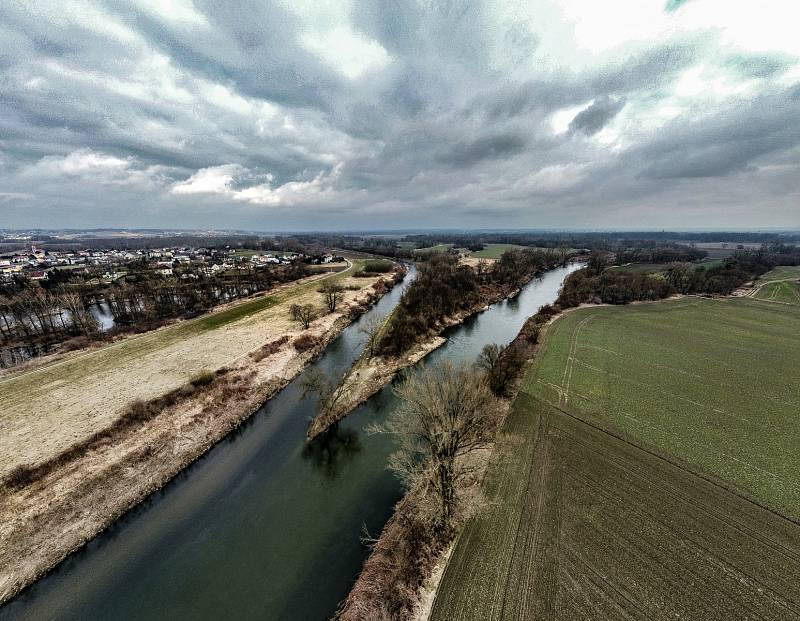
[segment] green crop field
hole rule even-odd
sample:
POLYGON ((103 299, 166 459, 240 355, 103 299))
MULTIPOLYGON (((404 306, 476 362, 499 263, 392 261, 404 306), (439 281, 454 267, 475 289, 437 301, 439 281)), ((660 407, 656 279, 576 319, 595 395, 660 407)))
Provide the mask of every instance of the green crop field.
POLYGON ((800 431, 800 392, 797 385, 797 370, 800 366, 800 309, 785 305, 770 305, 750 299, 718 300, 690 298, 628 307, 598 307, 571 312, 552 326, 530 390, 536 397, 581 415, 587 415, 621 430, 635 440, 677 458, 696 469, 722 479, 762 503, 800 519, 800 431))
POLYGON ((468 619, 609 618, 778 619, 797 618, 800 607, 800 444, 800 395, 796 381, 800 360, 800 308, 748 299, 718 300, 691 298, 636 306, 587 308, 570 312, 549 327, 541 352, 512 408, 485 484, 488 507, 461 533, 438 592, 432 617, 435 621, 468 619))
POLYGON ((701 620, 762 619, 771 620, 796 619, 800 598, 800 527, 666 461, 521 393, 506 422, 506 446, 487 477, 485 488, 489 504, 461 533, 443 576, 432 611, 431 621, 483 621, 547 619, 688 619, 701 620))
POLYGON ((764 284, 756 291, 755 297, 759 299, 797 305, 800 305, 800 266, 779 266, 760 277, 759 281, 764 284))
POLYGON ((443 252, 447 252, 452 246, 452 244, 439 244, 432 246, 423 248, 419 248, 414 251, 418 253, 443 252))
POLYGON ((784 280, 800 279, 800 266, 778 266, 769 272, 761 276, 759 280, 762 282, 768 282, 784 280))
POLYGON ((507 250, 512 249, 521 249, 525 247, 514 244, 486 244, 484 249, 471 253, 471 256, 479 258, 499 259, 502 254, 507 250))

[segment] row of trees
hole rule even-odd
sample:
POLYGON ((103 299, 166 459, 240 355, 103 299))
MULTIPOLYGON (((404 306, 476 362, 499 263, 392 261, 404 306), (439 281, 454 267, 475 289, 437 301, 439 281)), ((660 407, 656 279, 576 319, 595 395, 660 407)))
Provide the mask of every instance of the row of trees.
POLYGON ((52 292, 41 289, 27 288, 12 297, 0 297, 0 337, 3 343, 20 343, 31 346, 39 343, 60 341, 71 336, 94 336, 98 331, 98 324, 95 318, 87 309, 87 303, 80 293, 66 290, 52 292))
POLYGON ((302 264, 239 271, 235 274, 210 276, 187 268, 174 276, 165 277, 148 270, 130 272, 126 277, 109 284, 87 282, 75 279, 47 289, 27 281, 11 281, 0 295, 0 343, 5 347, 25 347, 37 352, 41 346, 51 346, 75 337, 94 339, 101 336, 97 321, 90 311, 92 304, 105 302, 118 331, 126 329, 148 329, 170 318, 196 316, 222 303, 269 289, 279 283, 298 279, 308 274, 308 268, 302 264))
POLYGON ((431 253, 426 260, 419 263, 417 279, 407 288, 377 348, 377 353, 388 355, 400 355, 422 336, 428 334, 445 318, 458 312, 471 309, 491 292, 501 291, 507 293, 521 285, 535 275, 553 267, 566 259, 557 253, 531 249, 506 251, 494 264, 485 264, 476 270, 466 265, 460 265, 457 257, 446 253, 431 253))
POLYGON ((619 264, 634 263, 656 263, 689 262, 696 261, 706 257, 708 253, 689 246, 676 244, 663 245, 654 246, 644 245, 616 250, 616 261, 619 264))
POLYGON ((663 274, 637 273, 606 269, 607 262, 598 255, 593 255, 586 270, 581 270, 570 275, 564 282, 557 304, 563 308, 576 306, 582 303, 595 302, 623 304, 638 300, 658 300, 674 294, 728 295, 742 285, 768 271, 777 265, 800 265, 800 248, 789 246, 775 249, 766 248, 739 251, 719 265, 710 268, 689 263, 672 263, 663 274))

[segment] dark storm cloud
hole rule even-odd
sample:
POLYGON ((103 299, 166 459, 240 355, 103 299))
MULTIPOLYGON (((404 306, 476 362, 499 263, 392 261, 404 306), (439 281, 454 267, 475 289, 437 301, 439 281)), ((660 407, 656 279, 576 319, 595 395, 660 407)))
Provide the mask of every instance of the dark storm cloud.
POLYGON ((132 0, 89 0, 77 4, 5 2, 0 10, 0 225, 180 225, 285 228, 376 226, 574 225, 630 221, 625 210, 634 202, 660 204, 669 219, 673 205, 704 196, 716 201, 722 182, 732 202, 758 188, 784 188, 783 197, 773 190, 775 218, 783 217, 777 203, 795 197, 800 123, 797 87, 776 81, 798 64, 793 55, 736 52, 715 47, 714 33, 684 33, 582 63, 561 63, 547 42, 548 22, 522 19, 515 10, 499 18, 489 3, 353 0, 341 25, 320 22, 338 36, 310 46, 316 32, 291 3, 275 0, 177 2, 186 15, 153 2, 150 9, 132 0), (755 95, 695 103, 672 95, 682 74, 705 63, 740 80, 759 80, 755 95), (669 121, 653 121, 662 108, 678 110, 669 121), (345 71, 346 62, 364 63, 364 70, 345 71))
POLYGON ((616 99, 605 96, 594 101, 590 106, 578 113, 570 123, 569 128, 570 132, 581 132, 587 135, 592 135, 598 132, 621 111, 625 104, 625 98, 616 99))
POLYGON ((519 153, 525 148, 526 142, 523 136, 509 134, 500 134, 480 138, 470 141, 457 144, 446 153, 439 157, 439 160, 452 166, 470 166, 486 159, 494 159, 506 157, 519 153))
POLYGON ((631 150, 628 155, 628 161, 645 163, 640 174, 646 177, 660 179, 726 176, 736 171, 746 170, 759 158, 797 147, 800 143, 800 88, 795 87, 780 92, 764 95, 749 102, 700 119, 687 121, 677 120, 666 126, 662 135, 645 146, 631 150))

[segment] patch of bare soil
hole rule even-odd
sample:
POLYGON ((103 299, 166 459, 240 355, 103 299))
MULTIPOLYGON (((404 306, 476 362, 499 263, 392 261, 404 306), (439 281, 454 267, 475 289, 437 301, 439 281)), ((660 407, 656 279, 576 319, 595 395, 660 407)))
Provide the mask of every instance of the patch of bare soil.
MULTIPOLYGON (((78 426, 66 434, 73 447, 44 453, 50 459, 55 459, 58 466, 16 488, 7 482, 0 497, 0 603, 6 601, 80 547, 169 480, 232 431, 289 382, 349 324, 351 320, 380 297, 373 285, 377 280, 358 279, 359 290, 350 290, 337 312, 318 318, 306 332, 284 319, 286 309, 273 319, 280 328, 247 318, 241 331, 249 336, 243 338, 238 327, 227 326, 210 332, 221 332, 201 346, 221 346, 227 338, 240 343, 239 355, 200 386, 185 385, 170 404, 154 416, 120 425, 120 414, 94 433, 99 440, 86 443, 86 426, 78 426), (300 353, 291 341, 301 333, 314 335, 316 346, 300 353)), ((202 353, 200 342, 191 345, 197 355, 202 353)))

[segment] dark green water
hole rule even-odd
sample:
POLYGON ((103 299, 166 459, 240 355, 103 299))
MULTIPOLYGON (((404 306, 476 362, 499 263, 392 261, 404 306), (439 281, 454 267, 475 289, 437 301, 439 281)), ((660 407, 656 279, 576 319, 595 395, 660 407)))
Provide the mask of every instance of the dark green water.
MULTIPOLYGON (((349 416, 326 444, 307 448, 303 439, 315 403, 300 400, 302 375, 266 404, 238 430, 164 488, 0 611, 0 620, 201 619, 323 620, 329 618, 356 578, 367 552, 359 542, 363 527, 376 535, 388 519, 403 490, 384 466, 393 447, 388 437, 364 434, 363 428, 370 422, 383 419, 397 403, 389 386, 349 416)), ((563 279, 573 268, 558 269, 529 284, 516 299, 498 304, 448 333, 448 343, 428 357, 429 362, 474 360, 485 343, 506 343, 515 336, 526 319, 542 305, 553 301, 563 279)), ((346 368, 358 356, 364 343, 356 323, 346 329, 313 366, 327 372, 346 368)), ((400 300, 400 287, 385 296, 370 313, 386 314, 400 300)))

